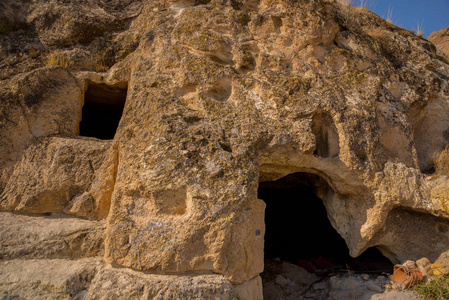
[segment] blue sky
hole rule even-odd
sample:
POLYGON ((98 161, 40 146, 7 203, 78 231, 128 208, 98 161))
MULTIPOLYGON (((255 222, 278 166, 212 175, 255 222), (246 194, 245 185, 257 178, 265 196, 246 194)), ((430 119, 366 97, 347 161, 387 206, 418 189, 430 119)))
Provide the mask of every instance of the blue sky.
MULTIPOLYGON (((364 0, 368 8, 380 16, 386 19, 389 15, 389 11, 391 11, 390 15, 392 20, 395 25, 405 28, 409 30, 413 29, 417 30, 418 24, 425 37, 426 37, 433 32, 449 26, 449 0, 368 0, 364 0)), ((361 0, 354 0, 354 6, 359 6, 361 0)))

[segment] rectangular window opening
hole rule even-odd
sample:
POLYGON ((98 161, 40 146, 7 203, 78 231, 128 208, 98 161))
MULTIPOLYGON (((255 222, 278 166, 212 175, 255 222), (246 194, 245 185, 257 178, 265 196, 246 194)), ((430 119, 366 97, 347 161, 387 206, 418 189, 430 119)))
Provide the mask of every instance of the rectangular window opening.
POLYGON ((103 84, 98 84, 90 83, 85 93, 84 104, 82 111, 82 119, 80 123, 80 135, 82 136, 93 137, 104 140, 113 139, 119 124, 125 104, 127 95, 127 86, 116 87, 103 84))

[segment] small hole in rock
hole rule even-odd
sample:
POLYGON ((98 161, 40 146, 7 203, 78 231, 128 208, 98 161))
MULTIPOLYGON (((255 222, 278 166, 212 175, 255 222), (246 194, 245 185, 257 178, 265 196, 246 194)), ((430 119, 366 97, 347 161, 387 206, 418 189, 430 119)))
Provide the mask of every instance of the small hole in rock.
POLYGON ((220 147, 225 151, 230 152, 232 152, 232 148, 231 148, 230 144, 221 142, 219 142, 220 147))
POLYGON ((234 0, 230 0, 231 5, 234 10, 241 10, 243 6, 243 5, 240 1, 234 0))
POLYGON ((339 155, 339 137, 337 129, 331 116, 329 113, 323 111, 319 111, 314 114, 311 125, 313 134, 315 135, 316 141, 316 147, 314 155, 325 158, 330 157, 335 157, 339 155))
POLYGON ((194 6, 203 5, 209 4, 211 1, 212 0, 195 0, 194 2, 194 6))
POLYGON ((189 124, 197 123, 198 122, 201 120, 201 117, 193 115, 189 116, 185 116, 184 118, 184 121, 189 124))
POLYGON ((256 66, 256 62, 254 58, 251 56, 249 56, 245 58, 237 67, 238 72, 242 74, 245 74, 254 70, 255 70, 256 66))
POLYGON ((187 96, 185 95, 196 93, 197 91, 197 90, 196 86, 187 85, 187 86, 180 87, 175 90, 175 96, 180 97, 187 96))
POLYGON ((93 137, 101 139, 113 139, 122 115, 127 95, 127 87, 113 87, 103 84, 90 84, 85 94, 84 103, 82 110, 82 119, 80 123, 80 135, 82 136, 93 137))
POLYGON ((274 25, 276 29, 278 29, 283 26, 283 22, 281 17, 275 16, 273 16, 271 17, 274 25))
POLYGON ((206 96, 213 99, 217 101, 223 102, 227 100, 230 96, 232 92, 232 80, 229 78, 225 78, 218 81, 208 90, 205 93, 206 96))

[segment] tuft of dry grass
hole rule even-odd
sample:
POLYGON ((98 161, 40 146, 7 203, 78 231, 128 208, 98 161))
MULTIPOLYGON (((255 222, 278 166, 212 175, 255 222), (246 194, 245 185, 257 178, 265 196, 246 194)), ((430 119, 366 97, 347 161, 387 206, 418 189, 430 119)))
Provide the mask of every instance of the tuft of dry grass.
POLYGON ((387 23, 392 24, 390 25, 394 25, 395 22, 393 18, 394 18, 393 12, 393 8, 391 7, 389 7, 388 10, 386 19, 387 23))
POLYGON ((368 8, 368 4, 367 2, 369 1, 365 0, 360 0, 360 4, 359 7, 362 8, 368 8))
POLYGON ((53 65, 61 66, 65 68, 68 68, 69 64, 69 60, 66 56, 53 54, 50 54, 46 62, 47 67, 48 66, 53 65))
POLYGON ((416 34, 417 36, 422 38, 423 36, 422 23, 421 25, 418 21, 417 25, 417 29, 416 34))
POLYGON ((96 72, 107 72, 112 64, 111 63, 112 56, 105 52, 101 52, 97 54, 95 58, 95 64, 94 68, 96 72))
POLYGON ((351 6, 353 5, 353 1, 351 0, 338 0, 336 1, 342 4, 347 6, 351 6))
POLYGON ((368 33, 371 36, 376 39, 383 41, 387 40, 389 37, 387 31, 385 30, 380 26, 374 28, 369 30, 368 33))

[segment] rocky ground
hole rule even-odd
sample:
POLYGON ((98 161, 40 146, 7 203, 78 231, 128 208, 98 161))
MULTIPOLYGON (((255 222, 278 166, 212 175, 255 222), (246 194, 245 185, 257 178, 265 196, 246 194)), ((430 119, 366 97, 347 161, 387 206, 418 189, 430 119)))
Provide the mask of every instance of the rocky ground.
POLYGON ((304 299, 315 300, 345 300, 350 299, 373 300, 415 300, 419 299, 415 293, 410 291, 403 291, 387 289, 386 286, 391 285, 390 274, 382 274, 376 273, 372 274, 356 273, 352 271, 329 272, 319 275, 308 272, 294 264, 278 261, 266 261, 265 265, 265 269, 262 274, 263 292, 264 299, 269 300, 283 299, 288 300, 304 299))

